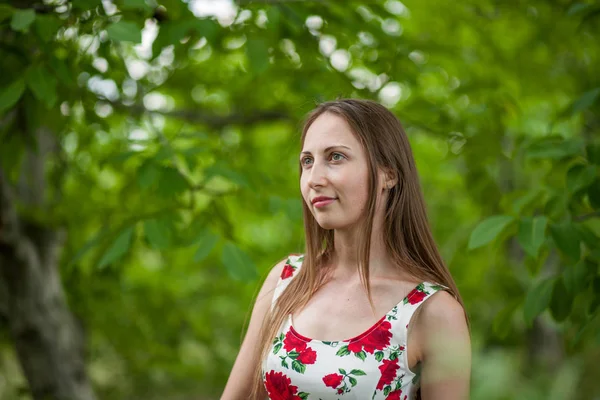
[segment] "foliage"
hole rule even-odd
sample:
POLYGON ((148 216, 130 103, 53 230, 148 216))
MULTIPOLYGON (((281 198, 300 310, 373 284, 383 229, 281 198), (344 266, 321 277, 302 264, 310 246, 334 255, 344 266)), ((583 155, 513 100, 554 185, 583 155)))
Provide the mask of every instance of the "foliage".
MULTIPOLYGON (((301 206, 297 185, 298 131, 302 117, 316 102, 341 96, 379 99, 398 115, 408 132, 416 157, 435 235, 465 300, 473 328, 474 350, 473 399, 591 399, 600 392, 595 361, 600 352, 600 99, 599 2, 503 2, 472 0, 464 2, 400 1, 263 1, 217 2, 231 14, 210 14, 211 1, 146 0, 31 1, 0 5, 2 75, 0 79, 0 167, 17 183, 25 149, 33 147, 38 129, 50 130, 57 143, 56 153, 43 164, 49 188, 44 208, 22 201, 18 211, 28 219, 66 229, 68 236, 62 256, 61 272, 71 308, 87 331, 89 373, 100 398, 175 398, 198 394, 217 399, 239 348, 241 331, 261 277, 284 255, 303 250, 301 206), (559 342, 539 342, 539 332, 547 332, 559 342)), ((22 379, 15 378, 0 388, 2 398, 14 398, 22 379)), ((7 337, 0 347, 9 355, 11 344, 7 337)))

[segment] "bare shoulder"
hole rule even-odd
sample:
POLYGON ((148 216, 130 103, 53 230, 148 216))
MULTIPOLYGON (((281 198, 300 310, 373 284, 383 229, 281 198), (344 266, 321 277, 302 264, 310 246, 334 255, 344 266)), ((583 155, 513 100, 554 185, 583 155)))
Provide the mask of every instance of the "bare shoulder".
POLYGON ((431 298, 423 304, 420 317, 420 323, 427 329, 461 330, 467 326, 464 309, 457 299, 448 292, 444 290, 443 289, 431 296, 431 298))

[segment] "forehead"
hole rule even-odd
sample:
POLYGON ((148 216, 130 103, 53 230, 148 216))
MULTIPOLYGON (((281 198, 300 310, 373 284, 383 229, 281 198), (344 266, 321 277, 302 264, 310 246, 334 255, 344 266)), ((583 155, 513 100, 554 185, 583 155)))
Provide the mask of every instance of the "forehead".
POLYGON ((310 126, 306 134, 304 142, 303 151, 316 151, 334 145, 344 145, 357 150, 361 147, 359 142, 353 133, 347 122, 340 116, 327 112, 320 115, 310 126))

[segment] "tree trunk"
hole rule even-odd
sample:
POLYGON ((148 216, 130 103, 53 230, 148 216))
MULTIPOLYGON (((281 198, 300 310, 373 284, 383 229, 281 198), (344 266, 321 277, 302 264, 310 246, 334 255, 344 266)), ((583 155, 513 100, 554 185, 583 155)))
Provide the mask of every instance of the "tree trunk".
POLYGON ((53 136, 46 130, 40 128, 37 132, 38 154, 28 150, 24 160, 18 186, 18 200, 5 172, 0 169, 0 315, 0 320, 5 322, 16 349, 18 358, 34 399, 55 400, 91 400, 95 399, 85 368, 84 357, 83 335, 68 307, 61 282, 59 268, 59 259, 65 232, 48 228, 40 223, 26 219, 17 212, 16 203, 44 210, 45 174, 44 167, 47 156, 52 153, 53 136))

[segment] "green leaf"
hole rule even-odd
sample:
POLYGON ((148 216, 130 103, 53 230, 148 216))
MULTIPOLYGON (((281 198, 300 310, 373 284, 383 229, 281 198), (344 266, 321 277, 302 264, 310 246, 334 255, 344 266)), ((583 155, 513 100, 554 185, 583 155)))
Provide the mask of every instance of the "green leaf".
POLYGON ((600 179, 597 179, 589 186, 588 191, 588 196, 590 203, 596 210, 600 210, 600 179))
POLYGON ((279 343, 274 346, 273 353, 276 355, 278 353, 281 348, 283 344, 281 343, 279 343))
POLYGON ((53 41, 55 37, 58 30, 62 24, 59 20, 55 15, 38 15, 34 25, 35 30, 37 34, 42 41, 46 43, 53 41))
POLYGON ((257 270, 254 263, 250 257, 233 243, 228 241, 224 245, 222 251, 222 262, 232 278, 236 280, 254 280, 257 276, 257 270))
POLYGON ((63 85, 68 86, 74 86, 74 80, 67 66, 64 61, 56 57, 51 57, 49 60, 49 65, 60 81, 63 85))
POLYGON ((532 285, 526 295, 524 306, 524 318, 526 323, 530 326, 536 316, 543 312, 548 306, 550 304, 555 278, 548 278, 535 285, 532 285))
POLYGON ((291 351, 286 355, 289 357, 293 359, 295 359, 299 356, 299 352, 295 351, 291 351))
POLYGON ((555 244, 559 250, 571 260, 577 262, 580 258, 581 253, 580 244, 580 236, 576 227, 570 222, 559 224, 551 224, 550 229, 551 235, 555 244))
POLYGON ((574 166, 568 170, 567 174, 566 179, 567 188, 570 193, 574 193, 580 190, 589 186, 593 182, 597 175, 597 167, 592 165, 579 165, 574 166))
POLYGON ((298 361, 297 360, 293 360, 292 363, 292 369, 297 372, 302 374, 305 372, 306 366, 298 361))
POLYGON ((153 186, 158 180, 161 172, 158 166, 151 161, 147 160, 142 164, 138 170, 137 177, 137 182, 139 187, 143 190, 147 189, 153 186))
POLYGON ((512 319, 515 312, 518 307, 521 303, 522 299, 518 299, 510 303, 499 312, 495 316, 492 323, 492 330, 498 337, 502 339, 506 337, 510 331, 512 326, 512 319))
POLYGON ((11 29, 17 31, 23 32, 24 33, 28 32, 30 26, 34 21, 36 17, 36 12, 32 9, 19 9, 14 11, 12 16, 11 23, 11 29))
POLYGON ((248 181, 245 176, 237 172, 232 170, 222 163, 218 163, 205 169, 205 177, 207 180, 215 176, 221 176, 241 186, 246 187, 249 185, 248 181))
POLYGON ((544 242, 547 223, 547 218, 542 216, 543 217, 527 218, 523 218, 520 223, 517 238, 519 243, 526 253, 534 258, 538 257, 540 248, 544 242))
POLYGON ((99 243, 106 235, 109 229, 104 228, 98 232, 83 245, 72 258, 67 265, 68 268, 73 265, 83 257, 88 251, 99 243))
POLYGON ((378 362, 379 362, 383 359, 384 355, 385 354, 381 351, 377 351, 375 354, 375 357, 378 362))
POLYGON ((563 281, 567 292, 574 296, 584 289, 589 282, 587 280, 587 266, 585 260, 581 260, 576 264, 571 266, 567 266, 564 270, 562 274, 563 281))
POLYGON ((348 378, 350 383, 352 386, 352 387, 356 386, 357 382, 357 381, 354 377, 350 377, 348 378))
POLYGON ((572 294, 568 291, 562 278, 562 276, 555 280, 552 295, 550 307, 553 318, 558 322, 564 321, 569 315, 571 311, 574 299, 572 294))
POLYGON ((562 192, 556 193, 551 196, 546 203, 544 207, 544 214, 552 219, 556 219, 565 213, 568 206, 568 197, 564 191, 562 192))
POLYGON ((176 168, 172 167, 161 167, 160 172, 158 189, 158 193, 166 197, 176 195, 190 188, 186 179, 176 168))
POLYGON ((170 246, 170 240, 169 229, 167 225, 161 220, 157 219, 151 219, 144 222, 144 232, 146 237, 153 248, 158 249, 164 249, 170 246))
POLYGON ((579 139, 570 139, 566 140, 559 136, 550 136, 537 141, 528 147, 526 154, 529 159, 545 159, 543 158, 558 160, 576 155, 581 153, 583 149, 583 141, 579 139))
POLYGON ((355 356, 360 359, 364 361, 366 358, 366 352, 363 350, 357 353, 355 353, 355 356))
POLYGON ((309 395, 309 393, 303 392, 299 392, 298 394, 298 398, 299 397, 303 400, 307 400, 309 395))
POLYGON ((579 98, 574 102, 571 108, 571 115, 575 114, 584 110, 588 108, 594 104, 598 98, 600 94, 600 87, 586 92, 579 98))
POLYGON ((107 30, 108 36, 111 40, 126 42, 141 43, 141 30, 135 23, 127 21, 119 21, 108 26, 107 30))
POLYGON ((350 375, 361 376, 367 375, 366 374, 363 370, 357 369, 353 369, 352 371, 351 369, 350 375))
POLYGON ((346 373, 345 369, 341 368, 339 370, 340 374, 345 375, 347 375, 347 371, 346 373))
POLYGON ((387 397, 391 391, 391 386, 386 386, 384 389, 384 396, 386 396, 387 397))
POLYGON ((200 262, 206 258, 214 248, 218 241, 219 237, 213 234, 207 230, 204 234, 199 237, 198 241, 199 245, 194 256, 194 262, 200 262))
POLYGON ((127 9, 137 9, 148 10, 152 8, 147 4, 145 0, 123 0, 123 3, 122 8, 127 9))
POLYGON ((12 16, 15 10, 14 8, 8 5, 2 4, 0 4, 0 22, 2 22, 12 16))
POLYGON ((24 91, 25 87, 25 83, 23 79, 18 79, 5 88, 0 89, 0 113, 4 112, 15 105, 22 95, 24 91))
POLYGON ((102 268, 112 263, 121 257, 126 254, 129 249, 131 242, 133 231, 133 227, 129 227, 122 231, 116 239, 103 255, 98 264, 98 268, 102 268))
POLYGON ((269 66, 269 56, 268 47, 264 40, 265 39, 252 37, 247 40, 246 46, 246 52, 249 62, 250 67, 256 74, 260 74, 266 71, 269 66))
POLYGON ((569 8, 567 12, 567 16, 572 16, 582 12, 591 8, 592 6, 591 4, 583 3, 573 3, 569 8))
POLYGON ((56 88, 57 84, 56 78, 43 66, 40 65, 29 68, 25 74, 27 84, 35 96, 40 102, 44 103, 46 107, 50 109, 56 104, 57 98, 56 88))
POLYGON ((346 345, 342 347, 336 352, 336 356, 345 356, 350 354, 350 352, 347 345, 346 345))
POLYGON ((498 216, 493 216, 486 219, 477 225, 471 234, 469 241, 468 248, 470 250, 483 246, 495 240, 506 227, 513 222, 514 218, 511 216, 506 216, 500 215, 498 216))
POLYGON ((588 143, 586 146, 586 152, 587 158, 589 163, 594 164, 598 166, 600 166, 600 143, 588 143))

